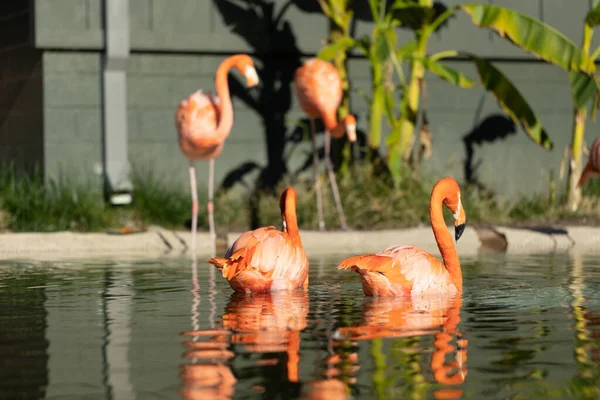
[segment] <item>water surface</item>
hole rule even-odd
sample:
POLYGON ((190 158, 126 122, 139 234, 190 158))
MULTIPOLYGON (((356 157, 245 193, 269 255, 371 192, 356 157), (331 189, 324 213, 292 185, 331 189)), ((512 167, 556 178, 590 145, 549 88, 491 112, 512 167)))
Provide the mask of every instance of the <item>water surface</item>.
POLYGON ((599 398, 600 328, 600 260, 575 254, 547 256, 494 256, 462 258, 465 292, 461 298, 429 297, 410 301, 364 298, 357 275, 335 271, 336 262, 345 255, 311 259, 309 293, 234 296, 226 281, 202 261, 195 268, 187 259, 168 259, 151 262, 96 262, 35 263, 3 261, 0 265, 0 398, 99 399, 252 399, 306 399, 503 398, 599 398))

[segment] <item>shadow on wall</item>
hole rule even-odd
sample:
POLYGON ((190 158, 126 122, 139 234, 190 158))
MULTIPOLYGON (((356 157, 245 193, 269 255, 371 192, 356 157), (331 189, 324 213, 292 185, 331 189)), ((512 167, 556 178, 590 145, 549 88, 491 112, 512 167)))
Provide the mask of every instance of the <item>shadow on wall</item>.
POLYGON ((274 2, 246 0, 214 0, 214 4, 222 16, 224 23, 232 28, 232 32, 243 38, 251 48, 260 79, 258 99, 253 98, 246 90, 245 85, 232 76, 228 77, 231 94, 237 97, 261 117, 267 148, 267 166, 261 166, 251 161, 245 161, 227 173, 218 191, 226 191, 237 183, 243 183, 244 176, 259 169, 259 176, 253 188, 250 204, 251 226, 253 230, 259 225, 257 197, 259 191, 266 189, 273 189, 286 173, 286 166, 283 156, 287 129, 285 118, 291 107, 292 97, 292 83, 295 70, 300 64, 301 55, 290 23, 283 18, 291 3, 289 1, 276 11, 274 2))
MULTIPOLYGON (((285 152, 286 142, 291 144, 290 152, 306 138, 305 133, 309 133, 309 118, 301 118, 290 127, 286 122, 286 116, 291 109, 293 97, 293 82, 295 70, 301 65, 302 58, 291 23, 285 17, 289 7, 293 6, 306 13, 313 14, 323 14, 318 1, 296 0, 280 1, 254 0, 213 0, 214 5, 231 31, 245 40, 251 49, 252 56, 257 61, 256 68, 261 79, 258 98, 254 98, 246 91, 245 84, 232 75, 228 76, 231 94, 244 102, 246 106, 256 112, 261 117, 267 149, 267 165, 262 166, 251 160, 246 160, 227 172, 219 188, 219 192, 227 191, 238 183, 253 191, 249 203, 251 219, 250 224, 252 229, 259 227, 258 214, 258 201, 261 193, 273 193, 277 185, 288 172, 293 177, 310 168, 312 163, 312 155, 309 151, 297 171, 288 171, 285 152), (258 171, 257 181, 249 185, 243 180, 248 174, 258 171)), ((356 13, 350 33, 354 33, 357 20, 372 21, 371 12, 367 2, 355 0, 350 4, 356 13)), ((366 145, 366 133, 359 130, 357 134, 358 145, 362 150, 366 145)), ((324 133, 322 121, 318 120, 316 126, 318 135, 324 133)), ((440 13, 447 8, 442 4, 435 2, 436 13, 440 13)), ((317 150, 322 158, 324 150, 322 146, 317 150)), ((359 157, 362 158, 366 155, 361 153, 359 157)))
POLYGON ((32 176, 39 172, 43 176, 44 159, 43 126, 43 105, 42 54, 39 50, 26 47, 19 47, 12 49, 4 50, 0 59, 0 123, 0 140, 4 143, 0 150, 0 165, 4 168, 16 167, 17 171, 32 176))
MULTIPOLYGON (((259 0, 212 0, 227 26, 231 27, 231 31, 244 39, 252 49, 253 57, 258 60, 257 70, 261 79, 259 99, 253 99, 248 93, 243 83, 233 76, 229 77, 230 92, 261 116, 264 129, 267 148, 267 165, 263 167, 252 161, 245 161, 228 173, 222 183, 220 190, 226 191, 238 183, 247 186, 242 179, 249 174, 259 169, 259 178, 254 186, 258 190, 272 190, 288 171, 284 158, 286 140, 297 146, 302 140, 309 124, 308 118, 302 118, 295 123, 289 135, 285 117, 291 108, 293 92, 293 82, 295 70, 301 65, 301 53, 296 44, 296 37, 289 21, 285 19, 285 15, 290 6, 294 6, 304 12, 323 14, 317 1, 293 0, 279 3, 281 7, 276 9, 275 2, 259 0)), ((298 170, 294 171, 295 175, 309 168, 312 162, 312 155, 308 153, 305 161, 298 170)), ((358 19, 368 20, 370 15, 369 7, 363 7, 356 13, 358 19)), ((323 134, 323 125, 320 119, 317 123, 317 134, 323 134)), ((364 140, 364 132, 357 132, 358 136, 364 140)), ((323 156, 323 146, 317 150, 323 156)))
POLYGON ((493 194, 480 180, 478 176, 478 171, 483 162, 482 159, 475 160, 475 145, 482 146, 485 142, 492 143, 498 140, 503 139, 511 135, 515 135, 517 131, 516 126, 512 119, 502 114, 494 114, 487 117, 471 131, 463 137, 463 141, 465 148, 466 158, 464 162, 464 175, 467 184, 476 186, 480 190, 484 191, 493 196, 493 194))

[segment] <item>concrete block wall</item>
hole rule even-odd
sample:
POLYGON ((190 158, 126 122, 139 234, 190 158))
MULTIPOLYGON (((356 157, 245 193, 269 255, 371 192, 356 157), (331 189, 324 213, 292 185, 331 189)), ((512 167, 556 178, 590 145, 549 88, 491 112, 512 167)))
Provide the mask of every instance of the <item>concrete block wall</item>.
POLYGON ((62 178, 101 187, 102 155, 101 80, 101 58, 99 53, 65 52, 46 51, 43 56, 44 76, 44 130, 46 134, 44 145, 46 179, 62 178))
MULTIPOLYGON (((298 62, 300 54, 314 54, 327 34, 327 20, 318 12, 305 12, 294 5, 287 9, 279 25, 268 24, 283 6, 278 1, 274 10, 251 8, 242 0, 199 1, 185 0, 175 9, 167 0, 130 0, 132 53, 128 62, 128 114, 130 155, 132 164, 152 168, 153 172, 187 188, 186 161, 178 150, 173 118, 177 103, 196 89, 214 90, 214 73, 220 61, 230 54, 243 51, 254 55, 259 72, 281 77, 281 70, 265 72, 272 63, 298 62), (279 40, 283 34, 290 34, 290 41, 279 40)), ((471 163, 481 183, 508 197, 546 190, 550 168, 557 176, 564 149, 569 142, 572 116, 568 78, 560 69, 543 63, 493 34, 473 27, 467 14, 458 13, 442 31, 431 39, 429 51, 433 52, 448 49, 466 50, 493 59, 495 65, 513 80, 541 119, 555 145, 554 150, 548 151, 534 145, 517 125, 514 132, 496 132, 501 137, 492 142, 482 139, 486 132, 507 124, 493 96, 477 86, 470 89, 455 88, 434 76, 428 76, 428 98, 429 116, 434 137, 434 156, 422 165, 427 171, 452 175, 463 181, 468 153, 465 138, 471 143, 474 155, 471 163), (493 116, 472 136, 467 135, 488 118, 493 116)), ((47 1, 33 1, 36 24, 32 41, 43 52, 43 121, 42 154, 37 154, 45 169, 47 179, 65 172, 78 178, 100 184, 101 158, 101 53, 104 45, 101 0, 64 0, 51 6, 47 1)), ((234 92, 235 124, 224 150, 216 165, 217 183, 221 183, 227 174, 245 163, 266 167, 268 156, 264 119, 234 92)), ((581 23, 589 7, 588 2, 574 2, 567 0, 522 2, 510 0, 494 0, 496 4, 521 10, 554 25, 576 43, 580 43, 581 23)), ((289 110, 280 104, 288 99, 275 96, 262 112, 282 113, 281 135, 288 136, 299 118, 303 117, 290 86, 290 78, 275 81, 270 88, 276 92, 287 84, 291 94, 289 110)), ((350 76, 354 89, 370 90, 369 66, 365 59, 355 58, 349 62, 350 76)), ((309 153, 310 145, 305 143, 289 157, 293 144, 286 143, 283 157, 289 169, 297 167, 309 153)), ((359 117, 359 128, 366 132, 369 107, 358 94, 353 93, 353 112, 359 117)), ((448 61, 450 65, 477 80, 475 70, 466 62, 448 61)), ((205 187, 207 182, 206 162, 197 164, 199 187, 205 187)), ((371 24, 359 20, 356 29, 358 35, 371 33, 371 24)), ((586 139, 589 144, 596 137, 595 124, 589 124, 586 139)), ((399 31, 400 41, 408 39, 410 32, 399 31)), ((448 7, 458 4, 457 0, 446 1, 448 7)), ((248 178, 248 183, 258 174, 256 170, 248 178)))

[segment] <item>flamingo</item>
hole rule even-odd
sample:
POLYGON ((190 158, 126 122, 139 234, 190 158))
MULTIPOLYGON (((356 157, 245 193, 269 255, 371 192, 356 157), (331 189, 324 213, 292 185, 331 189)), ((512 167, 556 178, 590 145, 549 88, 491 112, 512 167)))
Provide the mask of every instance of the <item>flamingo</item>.
POLYGON ((224 258, 212 258, 207 261, 216 267, 228 281, 233 290, 237 292, 255 293, 282 290, 291 290, 308 286, 308 260, 302 244, 297 223, 296 212, 296 193, 293 187, 288 187, 282 192, 280 200, 280 208, 284 227, 281 231, 272 226, 259 228, 242 234, 227 251, 224 258))
POLYGON ((214 161, 222 152, 225 140, 228 136, 233 125, 233 109, 227 79, 229 71, 234 68, 244 74, 249 88, 257 85, 260 82, 252 60, 247 54, 236 54, 225 59, 219 66, 216 72, 215 84, 217 95, 215 96, 210 92, 203 94, 201 90, 191 93, 188 98, 181 101, 175 114, 175 120, 180 149, 189 161, 189 173, 192 198, 192 252, 195 256, 196 248, 196 236, 198 212, 198 204, 194 161, 209 159, 208 205, 207 205, 212 252, 213 257, 216 251, 216 237, 214 223, 214 208, 213 203, 214 181, 214 161))
POLYGON ((310 117, 313 159, 313 167, 312 172, 316 193, 319 231, 325 229, 323 214, 322 194, 318 177, 319 161, 316 146, 315 118, 321 118, 325 126, 325 163, 333 193, 342 231, 348 229, 330 156, 331 137, 338 139, 346 133, 350 142, 356 142, 356 118, 349 113, 342 121, 338 122, 336 113, 343 96, 342 80, 338 70, 331 63, 315 58, 309 58, 295 72, 294 80, 295 90, 301 109, 310 117))
POLYGON ((430 219, 435 239, 443 259, 443 263, 428 252, 410 245, 393 246, 376 254, 370 254, 354 256, 342 260, 338 265, 338 269, 351 269, 360 275, 363 291, 366 296, 408 296, 424 293, 457 293, 462 292, 462 274, 458 255, 450 233, 444 223, 442 203, 453 212, 455 224, 455 237, 457 241, 464 231, 466 220, 466 215, 461 203, 460 189, 456 181, 450 177, 445 177, 437 182, 433 188, 430 200, 430 219))
POLYGON ((600 175, 600 137, 598 137, 592 144, 591 148, 590 148, 588 161, 582 173, 577 186, 580 187, 588 180, 595 176, 600 175))

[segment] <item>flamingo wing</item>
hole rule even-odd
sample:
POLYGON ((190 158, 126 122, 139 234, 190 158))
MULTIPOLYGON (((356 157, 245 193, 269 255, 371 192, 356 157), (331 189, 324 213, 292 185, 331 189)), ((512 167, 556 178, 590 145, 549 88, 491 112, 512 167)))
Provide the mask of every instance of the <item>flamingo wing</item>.
POLYGON ((438 259, 426 251, 410 245, 405 245, 401 246, 393 246, 378 254, 387 254, 395 259, 403 276, 412 283, 412 292, 423 292, 443 290, 452 283, 450 276, 443 263, 438 259))
POLYGON ((175 116, 175 121, 181 148, 186 156, 196 159, 202 159, 219 152, 222 145, 222 141, 217 134, 217 127, 220 116, 218 107, 219 101, 218 97, 211 93, 203 94, 202 91, 198 90, 179 103, 175 116))
POLYGON ((295 73, 295 85, 301 107, 309 116, 315 118, 327 113, 335 112, 341 101, 343 93, 342 81, 338 71, 331 63, 321 60, 313 58, 306 61, 295 73))
MULTIPOLYGON (((413 292, 429 291, 446 285, 450 282, 449 275, 441 262, 426 251, 410 245, 393 246, 379 253, 350 257, 339 262, 338 269, 351 269, 361 275, 364 284, 367 277, 367 286, 380 286, 389 283, 413 292)), ((376 287, 371 287, 370 290, 378 291, 376 287)))
POLYGON ((290 281, 294 283, 303 283, 306 278, 308 262, 302 247, 293 242, 287 233, 278 230, 271 226, 244 233, 236 241, 228 251, 225 258, 213 258, 208 261, 219 269, 223 275, 230 283, 237 279, 244 282, 242 286, 251 286, 246 288, 251 289, 253 281, 260 282, 264 286, 268 280, 271 284, 275 281, 290 281))
POLYGON ((175 117, 177 130, 184 136, 194 137, 200 134, 207 134, 216 130, 218 118, 218 110, 216 106, 215 97, 210 93, 204 94, 199 90, 190 95, 188 98, 181 101, 178 106, 175 117))

